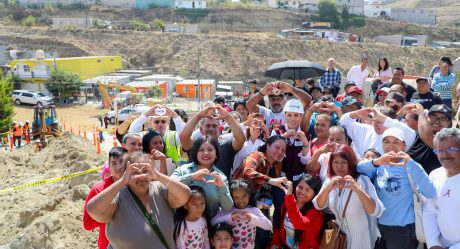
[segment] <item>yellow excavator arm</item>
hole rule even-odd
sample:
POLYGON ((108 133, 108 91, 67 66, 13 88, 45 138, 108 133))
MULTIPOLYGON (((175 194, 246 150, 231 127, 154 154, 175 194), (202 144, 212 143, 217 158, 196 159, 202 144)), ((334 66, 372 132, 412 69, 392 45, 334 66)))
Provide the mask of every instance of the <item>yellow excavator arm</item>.
POLYGON ((129 91, 133 93, 137 93, 137 89, 133 87, 124 85, 120 85, 119 83, 110 82, 106 84, 104 84, 99 81, 97 83, 99 87, 101 95, 102 95, 102 104, 103 108, 108 108, 112 106, 112 102, 107 90, 107 88, 114 88, 126 91, 129 91))

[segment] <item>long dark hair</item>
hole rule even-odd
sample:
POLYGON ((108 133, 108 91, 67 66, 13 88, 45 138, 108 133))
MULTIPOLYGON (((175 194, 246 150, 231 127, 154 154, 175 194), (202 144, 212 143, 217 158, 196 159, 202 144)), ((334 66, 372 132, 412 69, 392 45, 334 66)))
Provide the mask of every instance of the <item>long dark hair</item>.
MULTIPOLYGON (((312 176, 308 174, 303 174, 293 185, 293 192, 297 200, 296 191, 296 189, 299 183, 303 181, 304 182, 310 186, 310 187, 314 192, 314 196, 316 196, 319 192, 321 188, 322 184, 322 182, 320 178, 316 176, 312 176)), ((280 227, 282 218, 283 220, 287 212, 286 208, 283 208, 280 214, 278 214, 278 217, 273 217, 274 228, 276 228, 280 227)), ((310 201, 304 204, 300 209, 301 214, 304 215, 308 212, 307 211, 314 208, 312 201, 311 199, 310 201)), ((296 244, 302 241, 303 234, 304 231, 297 229, 295 229, 294 236, 294 243, 296 244)))
POLYGON ((388 69, 389 67, 389 63, 386 57, 383 57, 379 59, 378 64, 378 71, 384 71, 388 69), (380 62, 382 59, 385 63, 385 65, 383 69, 381 68, 380 63, 380 62))
MULTIPOLYGON (((149 129, 147 133, 142 137, 142 151, 145 153, 149 154, 151 153, 150 144, 151 139, 152 139, 155 137, 160 136, 161 138, 161 134, 158 132, 152 129, 149 129)), ((164 141, 163 142, 163 151, 160 152, 165 153, 166 147, 166 145, 164 141)))
MULTIPOLYGON (((188 210, 183 206, 176 209, 174 216, 174 230, 173 237, 175 241, 180 234, 181 228, 183 224, 185 230, 187 227, 185 220, 185 218, 188 214, 188 210)), ((204 191, 202 187, 194 185, 193 184, 190 188, 191 193, 190 198, 194 196, 200 196, 201 194, 206 201, 206 196, 204 191)), ((208 223, 207 210, 207 204, 205 210, 203 214, 205 218, 207 223, 208 223)))
POLYGON ((272 135, 266 142, 266 143, 258 148, 258 151, 262 152, 266 152, 268 147, 269 146, 278 140, 283 140, 285 143, 287 139, 280 135, 272 135))
POLYGON ((219 153, 219 145, 217 139, 213 138, 209 136, 204 136, 206 137, 201 137, 195 140, 192 147, 189 152, 190 157, 190 161, 196 164, 197 165, 199 165, 199 163, 197 155, 200 147, 203 143, 208 142, 213 146, 216 152, 216 158, 214 162, 217 162, 219 158, 220 154, 219 153))

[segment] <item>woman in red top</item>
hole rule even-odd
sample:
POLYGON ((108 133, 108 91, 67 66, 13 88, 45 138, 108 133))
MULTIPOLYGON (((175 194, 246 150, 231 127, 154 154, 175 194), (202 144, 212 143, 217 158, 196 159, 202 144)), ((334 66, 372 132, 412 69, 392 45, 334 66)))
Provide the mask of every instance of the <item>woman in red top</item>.
POLYGON ((321 239, 320 235, 323 222, 323 213, 315 209, 312 203, 312 199, 317 195, 321 188, 321 180, 317 177, 305 174, 296 182, 296 186, 293 187, 292 182, 288 182, 284 203, 281 209, 281 213, 274 217, 274 228, 271 242, 270 249, 284 248, 307 249, 318 249, 320 244, 321 239))

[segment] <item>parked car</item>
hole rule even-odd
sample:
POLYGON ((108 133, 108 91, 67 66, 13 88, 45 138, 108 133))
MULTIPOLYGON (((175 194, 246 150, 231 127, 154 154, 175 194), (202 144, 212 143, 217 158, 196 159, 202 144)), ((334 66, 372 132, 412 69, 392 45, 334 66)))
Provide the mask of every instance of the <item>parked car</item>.
MULTIPOLYGON (((119 122, 123 122, 127 120, 131 115, 135 115, 137 113, 134 108, 130 107, 126 107, 128 108, 124 108, 118 111, 118 120, 119 122)), ((115 111, 109 111, 107 114, 107 115, 111 124, 115 124, 115 111)))
POLYGON ((29 90, 14 90, 12 93, 12 97, 14 102, 16 105, 25 104, 30 104, 40 106, 53 104, 53 98, 45 95, 42 93, 29 90))

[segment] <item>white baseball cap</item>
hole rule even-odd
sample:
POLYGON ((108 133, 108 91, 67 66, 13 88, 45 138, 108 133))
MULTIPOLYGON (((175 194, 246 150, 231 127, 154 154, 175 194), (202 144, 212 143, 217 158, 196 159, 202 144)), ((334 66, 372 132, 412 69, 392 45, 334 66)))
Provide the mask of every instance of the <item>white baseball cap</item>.
POLYGON ((404 133, 401 129, 392 127, 394 128, 389 128, 385 130, 382 136, 382 140, 386 138, 387 137, 391 136, 396 138, 404 142, 404 133))
POLYGON ((286 103, 284 107, 283 112, 290 112, 299 113, 303 114, 304 113, 304 109, 302 104, 301 103, 298 99, 292 99, 287 102, 286 103))

